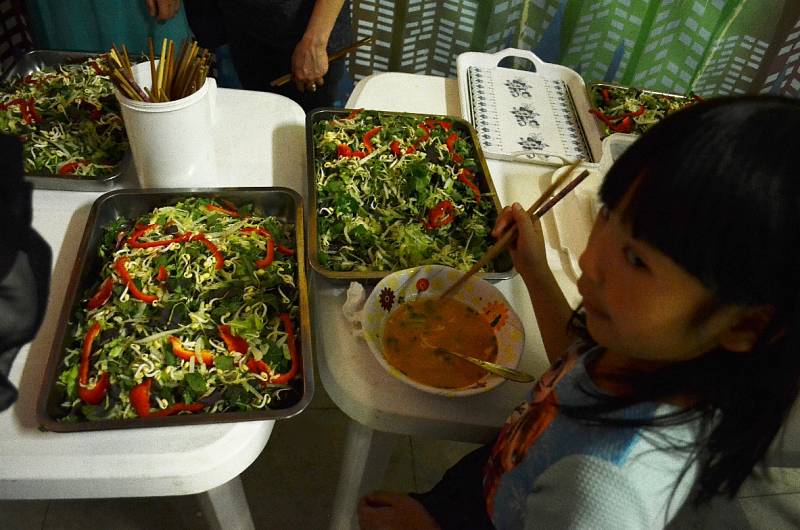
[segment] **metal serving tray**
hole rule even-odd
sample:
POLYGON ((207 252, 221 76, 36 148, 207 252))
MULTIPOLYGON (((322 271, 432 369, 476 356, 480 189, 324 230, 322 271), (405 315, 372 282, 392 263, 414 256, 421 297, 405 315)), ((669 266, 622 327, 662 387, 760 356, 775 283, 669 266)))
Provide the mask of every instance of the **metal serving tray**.
MULTIPOLYGON (((123 157, 112 174, 99 176, 86 176, 71 174, 62 175, 42 174, 26 174, 26 180, 30 182, 34 188, 45 189, 75 191, 106 191, 110 189, 116 179, 120 177, 126 168, 132 161, 129 149, 123 157)), ((96 57, 99 53, 50 50, 33 50, 21 56, 19 60, 0 76, 0 85, 4 85, 31 73, 39 71, 47 67, 69 64, 78 64, 91 57, 96 57)))
MULTIPOLYGON (((332 280, 347 281, 364 281, 373 283, 392 273, 394 271, 334 271, 326 268, 319 261, 317 205, 318 201, 315 170, 316 155, 313 134, 314 125, 318 122, 348 115, 355 109, 320 108, 313 111, 306 116, 306 130, 308 189, 310 203, 308 216, 309 246, 309 263, 316 272, 332 280)), ((497 216, 502 209, 475 130, 466 120, 451 116, 381 111, 370 111, 386 116, 416 117, 421 121, 427 118, 452 121, 454 128, 465 133, 471 142, 476 154, 475 159, 480 168, 482 177, 475 181, 482 193, 490 194, 497 216)), ((498 272, 478 273, 480 277, 489 281, 498 281, 510 278, 514 272, 509 252, 503 252, 493 261, 498 272)))
POLYGON ((306 408, 313 397, 314 385, 311 322, 306 273, 302 198, 294 191, 288 188, 275 187, 271 188, 241 188, 134 190, 115 190, 100 196, 93 204, 71 274, 45 372, 45 376, 37 404, 37 417, 42 430, 66 432, 202 424, 287 418, 298 414, 306 408), (300 315, 300 353, 302 361, 302 393, 298 401, 286 408, 250 411, 112 420, 87 421, 75 423, 59 422, 61 396, 55 384, 63 367, 64 352, 69 342, 70 319, 82 295, 93 282, 102 264, 96 253, 106 225, 120 217, 133 219, 155 208, 174 204, 189 197, 215 197, 227 199, 235 204, 251 203, 263 213, 295 225, 295 233, 300 315))
MULTIPOLYGON (((591 107, 604 111, 604 105, 595 105, 595 92, 603 89, 620 90, 634 93, 638 96, 643 95, 657 96, 661 98, 674 100, 685 105, 693 103, 695 99, 691 97, 672 93, 662 92, 609 83, 593 83, 588 87, 587 92, 591 107)), ((603 134, 605 124, 597 116, 593 116, 601 135, 604 139, 612 135, 606 135, 603 134)), ((640 135, 642 132, 631 132, 630 134, 640 135)))

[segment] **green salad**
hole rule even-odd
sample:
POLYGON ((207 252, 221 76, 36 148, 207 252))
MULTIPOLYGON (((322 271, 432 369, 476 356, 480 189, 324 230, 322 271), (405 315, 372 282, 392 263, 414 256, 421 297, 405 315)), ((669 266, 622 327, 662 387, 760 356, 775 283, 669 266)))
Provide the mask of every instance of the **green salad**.
POLYGON ((67 175, 100 176, 113 174, 128 148, 128 144, 117 101, 113 95, 113 85, 104 73, 103 58, 92 58, 80 64, 48 67, 15 80, 9 85, 0 86, 0 131, 18 136, 24 144, 24 171, 31 175, 67 175))
POLYGON ((357 110, 347 115, 319 121, 312 126, 317 201, 318 262, 331 271, 391 271, 424 264, 441 264, 465 270, 470 268, 492 243, 489 233, 494 224, 497 214, 493 199, 481 183, 485 179, 470 137, 463 127, 444 117, 423 117, 357 110))
POLYGON ((294 227, 275 218, 260 216, 251 205, 236 206, 231 203, 203 198, 190 198, 173 206, 161 207, 134 220, 119 219, 106 227, 98 252, 102 265, 96 281, 84 294, 70 321, 70 344, 65 353, 64 367, 56 383, 62 394, 63 421, 74 421, 162 416, 185 413, 215 413, 285 407, 299 400, 300 361, 297 342, 299 313, 294 227))
POLYGON ((702 98, 691 94, 684 96, 665 94, 634 88, 600 84, 591 86, 590 93, 591 107, 590 112, 595 115, 602 124, 603 133, 604 137, 614 133, 628 133, 641 134, 654 125, 669 114, 694 103, 702 98))

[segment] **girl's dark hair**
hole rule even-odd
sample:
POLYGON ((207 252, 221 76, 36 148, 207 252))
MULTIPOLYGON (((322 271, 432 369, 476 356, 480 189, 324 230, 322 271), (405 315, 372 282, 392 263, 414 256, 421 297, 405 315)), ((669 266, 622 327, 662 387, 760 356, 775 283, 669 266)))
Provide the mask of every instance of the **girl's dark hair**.
POLYGON ((607 174, 600 191, 601 200, 612 210, 630 189, 632 198, 622 215, 632 228, 633 236, 658 248, 715 293, 718 303, 751 306, 768 305, 776 310, 773 319, 752 350, 743 354, 716 349, 692 361, 683 362, 638 379, 634 399, 608 399, 594 410, 568 409, 567 414, 596 420, 601 409, 610 410, 638 401, 655 401, 676 395, 687 395, 698 399, 692 407, 645 423, 663 425, 702 417, 705 434, 694 449, 699 465, 696 502, 701 503, 720 493, 733 496, 772 443, 797 396, 800 377, 800 199, 800 101, 764 96, 711 99, 674 113, 643 135, 619 158, 607 174))

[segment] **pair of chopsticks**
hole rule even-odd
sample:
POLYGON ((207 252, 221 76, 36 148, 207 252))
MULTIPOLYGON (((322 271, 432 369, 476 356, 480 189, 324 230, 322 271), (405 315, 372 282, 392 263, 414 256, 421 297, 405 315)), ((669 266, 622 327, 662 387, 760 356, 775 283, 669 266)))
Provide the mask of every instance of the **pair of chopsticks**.
MULTIPOLYGON (((554 181, 533 204, 526 212, 534 220, 540 218, 588 176, 589 172, 585 169, 574 178, 555 195, 553 194, 573 172, 581 161, 576 161, 569 165, 567 170, 554 181)), ((512 225, 486 252, 479 261, 474 264, 472 268, 463 275, 445 291, 441 294, 440 299, 444 298, 455 292, 473 275, 486 265, 507 248, 515 236, 517 231, 516 225, 512 225)))
MULTIPOLYGON (((374 36, 369 36, 332 53, 328 58, 329 63, 335 60, 337 60, 343 57, 352 51, 362 46, 374 42, 374 36)), ((288 73, 278 78, 277 78, 270 82, 270 86, 277 87, 281 86, 292 80, 292 73, 288 73)))
POLYGON ((122 53, 114 44, 109 52, 110 76, 117 88, 130 99, 151 102, 162 102, 180 99, 193 93, 204 85, 210 66, 210 52, 198 46, 196 41, 184 41, 176 56, 174 41, 164 38, 161 47, 161 52, 157 67, 153 38, 148 36, 149 59, 151 76, 151 87, 141 88, 134 78, 131 64, 126 46, 122 44, 122 53))

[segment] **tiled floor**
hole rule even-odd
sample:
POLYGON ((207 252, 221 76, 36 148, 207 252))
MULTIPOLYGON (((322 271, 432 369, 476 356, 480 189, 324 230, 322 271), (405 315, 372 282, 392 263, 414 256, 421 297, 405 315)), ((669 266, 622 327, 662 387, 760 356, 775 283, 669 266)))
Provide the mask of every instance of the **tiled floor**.
MULTIPOLYGON (((333 404, 318 384, 317 394, 310 408, 297 417, 277 423, 265 451, 241 476, 257 529, 327 529, 343 450, 346 418, 333 404)), ((160 498, 43 501, 0 501, 0 528, 4 530, 69 530, 89 527, 101 530, 207 530, 197 496, 160 498)), ((697 513, 685 510, 672 525, 670 529, 736 530, 740 529, 775 530, 800 528, 800 470, 787 470, 778 474, 773 485, 751 479, 743 489, 740 498, 732 502, 719 501, 697 513)), ((442 472, 476 446, 449 442, 406 438, 396 448, 382 487, 386 489, 423 491, 436 483, 442 472)))

